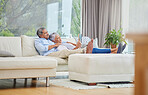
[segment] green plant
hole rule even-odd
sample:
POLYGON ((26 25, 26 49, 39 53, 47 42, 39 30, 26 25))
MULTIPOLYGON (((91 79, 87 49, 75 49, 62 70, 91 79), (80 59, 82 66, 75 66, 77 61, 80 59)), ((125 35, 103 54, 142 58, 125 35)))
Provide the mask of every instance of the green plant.
POLYGON ((30 36, 35 36, 36 34, 35 28, 32 28, 32 30, 28 30, 25 34, 25 35, 30 36))
POLYGON ((79 33, 80 35, 80 30, 81 26, 80 28, 81 22, 80 23, 81 15, 81 7, 80 0, 73 0, 72 3, 73 7, 72 8, 72 16, 71 29, 71 33, 73 37, 77 37, 78 35, 79 33))
POLYGON ((125 44, 127 44, 125 40, 124 37, 124 35, 120 32, 124 29, 120 28, 117 32, 114 28, 112 31, 108 31, 110 32, 106 34, 105 40, 106 42, 105 41, 104 45, 109 46, 112 44, 115 45, 117 45, 122 42, 125 42, 125 44))
POLYGON ((6 28, 7 29, 3 29, 0 33, 0 36, 9 36, 13 37, 15 35, 12 33, 6 28))

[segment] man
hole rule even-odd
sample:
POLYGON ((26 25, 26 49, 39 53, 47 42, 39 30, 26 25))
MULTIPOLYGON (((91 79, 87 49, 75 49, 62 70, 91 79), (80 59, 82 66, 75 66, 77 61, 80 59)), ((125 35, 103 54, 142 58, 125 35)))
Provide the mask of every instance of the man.
MULTIPOLYGON (((55 38, 51 38, 51 39, 55 39, 53 43, 49 38, 49 35, 46 29, 44 28, 40 28, 37 30, 37 34, 39 38, 40 39, 35 40, 35 46, 40 55, 45 56, 51 56, 63 58, 67 58, 70 54, 79 53, 84 53, 84 49, 80 49, 81 45, 80 41, 77 42, 77 44, 72 43, 68 42, 68 43, 73 45, 76 46, 72 49, 74 50, 65 49, 60 51, 56 48, 58 47, 62 44, 61 41, 62 43, 60 36, 55 35, 55 38)), ((93 46, 93 40, 91 40, 88 44, 86 51, 86 53, 92 53, 93 49, 94 51, 93 46)), ((110 53, 117 53, 118 48, 117 50, 117 48, 113 49, 106 49, 109 50, 110 53)), ((97 49, 96 52, 98 53, 97 49)))

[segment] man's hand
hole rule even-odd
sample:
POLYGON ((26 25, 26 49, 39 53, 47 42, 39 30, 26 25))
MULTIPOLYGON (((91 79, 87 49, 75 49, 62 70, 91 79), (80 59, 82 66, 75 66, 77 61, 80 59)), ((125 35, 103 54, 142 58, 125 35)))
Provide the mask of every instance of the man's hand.
POLYGON ((61 46, 61 43, 57 43, 54 45, 50 45, 48 46, 48 50, 53 49, 51 48, 58 47, 60 44, 61 46))
POLYGON ((57 46, 61 45, 61 43, 57 43, 56 42, 55 47, 59 47, 57 46))

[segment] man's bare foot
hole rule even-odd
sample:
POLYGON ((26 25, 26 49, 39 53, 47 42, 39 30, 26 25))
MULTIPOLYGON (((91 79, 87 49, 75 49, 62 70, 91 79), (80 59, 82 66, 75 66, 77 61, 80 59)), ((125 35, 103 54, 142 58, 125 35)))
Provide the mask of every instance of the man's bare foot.
POLYGON ((87 48, 86 53, 92 53, 93 47, 93 39, 91 39, 91 40, 88 44, 87 48))

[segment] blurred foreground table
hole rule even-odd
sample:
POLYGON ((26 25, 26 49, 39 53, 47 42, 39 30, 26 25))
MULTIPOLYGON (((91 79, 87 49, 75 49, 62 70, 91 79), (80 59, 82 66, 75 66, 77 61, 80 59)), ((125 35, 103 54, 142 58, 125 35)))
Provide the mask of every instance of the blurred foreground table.
POLYGON ((135 85, 134 94, 137 95, 148 95, 148 32, 146 33, 132 33, 126 34, 126 36, 129 40, 133 40, 133 41, 135 44, 135 85))

